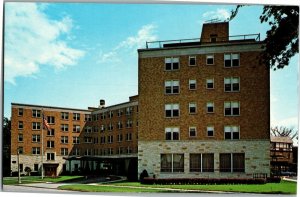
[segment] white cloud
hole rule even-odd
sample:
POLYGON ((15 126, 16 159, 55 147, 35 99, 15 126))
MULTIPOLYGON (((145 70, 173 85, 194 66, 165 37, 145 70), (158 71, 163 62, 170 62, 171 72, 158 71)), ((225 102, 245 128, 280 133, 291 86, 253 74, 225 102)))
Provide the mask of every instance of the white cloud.
POLYGON ((152 24, 149 24, 142 27, 138 31, 136 35, 127 37, 124 41, 122 41, 114 48, 111 51, 104 53, 101 50, 99 57, 98 63, 117 61, 121 61, 118 58, 118 54, 121 53, 128 53, 128 51, 125 52, 124 50, 131 50, 134 54, 138 48, 144 48, 146 43, 146 41, 153 41, 157 40, 157 35, 156 37, 155 32, 156 26, 152 24))
POLYGON ((227 10, 222 8, 220 8, 215 11, 209 11, 202 14, 202 17, 207 20, 214 19, 216 18, 223 21, 223 20, 227 20, 230 16, 231 15, 230 11, 227 10))
POLYGON ((5 81, 15 83, 15 78, 21 76, 30 76, 35 74, 40 70, 41 66, 50 65, 57 69, 67 68, 68 66, 75 65, 79 59, 84 55, 84 51, 69 47, 65 41, 60 38, 64 35, 68 36, 73 26, 73 22, 71 18, 67 16, 59 20, 51 20, 43 12, 46 7, 44 6, 39 6, 34 3, 21 3, 8 3, 5 8, 5 31, 4 35, 5 39, 4 57, 5 75, 5 81))
POLYGON ((289 117, 281 120, 271 120, 271 126, 283 126, 291 128, 298 128, 298 116, 291 116, 293 117, 289 117))

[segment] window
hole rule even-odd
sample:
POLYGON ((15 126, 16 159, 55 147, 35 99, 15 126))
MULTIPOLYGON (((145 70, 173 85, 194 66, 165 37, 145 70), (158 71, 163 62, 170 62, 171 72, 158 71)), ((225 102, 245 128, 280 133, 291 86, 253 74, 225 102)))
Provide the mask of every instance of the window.
POLYGON ((213 43, 215 43, 217 40, 218 35, 216 34, 211 34, 210 37, 210 41, 213 43))
POLYGON ((179 140, 179 127, 169 127, 165 128, 165 139, 168 140, 179 140))
POLYGON ((120 120, 117 125, 118 129, 122 129, 123 125, 122 127, 122 122, 120 120))
POLYGON ((178 94, 179 92, 179 80, 167 80, 169 81, 165 81, 165 94, 178 94))
POLYGON ((207 55, 206 58, 206 64, 209 65, 213 65, 214 63, 214 55, 207 55))
POLYGON ((189 127, 189 136, 192 137, 196 137, 196 133, 197 135, 196 130, 197 132, 196 128, 197 127, 189 127))
POLYGON ((73 125, 73 133, 80 133, 80 128, 81 130, 80 126, 81 125, 73 125))
POLYGON ((61 131, 66 132, 68 132, 68 124, 61 124, 61 131))
POLYGON ((61 119, 66 120, 70 119, 69 118, 69 113, 67 112, 61 112, 61 119))
POLYGON ((32 171, 38 171, 39 165, 40 164, 34 164, 34 170, 32 171))
POLYGON ((122 154, 123 152, 123 148, 121 147, 120 146, 117 150, 117 154, 122 154))
POLYGON ((18 142, 23 142, 23 134, 18 134, 18 142))
POLYGON ((91 121, 92 119, 91 118, 91 114, 85 114, 85 121, 91 121))
POLYGON ((190 172, 214 172, 214 154, 212 153, 205 153, 201 154, 190 154, 190 172))
POLYGON ((111 155, 113 154, 113 148, 108 148, 108 154, 111 155))
POLYGON ((127 120, 126 125, 127 128, 131 128, 132 126, 132 120, 127 120))
POLYGON ((179 104, 165 104, 165 116, 168 117, 179 117, 179 104))
POLYGON ((127 133, 126 136, 126 141, 131 141, 132 139, 132 133, 127 133))
POLYGON ((118 117, 122 116, 123 112, 123 110, 119 109, 117 115, 118 117))
POLYGON ((40 142, 40 135, 32 135, 32 142, 40 142))
POLYGON ((206 109, 207 107, 207 113, 214 113, 214 103, 212 102, 207 102, 206 109))
POLYGON ((235 92, 240 90, 240 86, 239 81, 240 81, 239 77, 232 77, 228 78, 224 78, 224 91, 227 92, 235 92))
POLYGON ((108 126, 108 130, 111 131, 113 130, 113 124, 111 122, 108 126))
POLYGON ((68 155, 68 148, 61 148, 61 155, 65 155, 64 156, 68 155))
POLYGON ((79 144, 80 142, 80 138, 76 136, 73 136, 73 144, 79 144))
POLYGON ((214 79, 212 78, 210 79, 206 79, 206 88, 209 89, 214 89, 214 79))
POLYGON ((224 102, 224 115, 227 116, 236 116, 240 115, 240 106, 239 102, 224 102))
POLYGON ((196 114, 197 111, 197 107, 196 103, 189 103, 189 113, 192 114, 196 114))
POLYGON ((172 57, 170 58, 165 58, 165 70, 167 71, 178 70, 180 66, 179 63, 179 58, 172 57))
POLYGON ((32 112, 32 117, 38 118, 41 117, 41 110, 39 110, 33 109, 32 112))
POLYGON ((68 142, 68 136, 61 136, 61 143, 63 144, 67 144, 68 142))
POLYGON ((133 110, 133 108, 131 107, 127 107, 126 110, 126 115, 131 115, 133 110))
POLYGON ((55 153, 47 153, 47 160, 55 160, 55 153))
POLYGON ((207 129, 207 136, 209 137, 213 137, 214 135, 214 127, 212 126, 208 126, 207 129))
POLYGON ((100 116, 100 117, 102 120, 106 118, 105 112, 102 112, 100 116))
POLYGON ((47 136, 54 136, 55 132, 55 130, 54 129, 50 129, 48 130, 47 131, 47 136))
POLYGON ((101 144, 105 144, 105 136, 101 136, 103 137, 100 137, 100 142, 101 144))
POLYGON ((72 153, 72 155, 77 156, 81 155, 80 154, 80 149, 78 148, 73 148, 72 153))
POLYGON ((131 154, 133 152, 131 147, 127 147, 127 154, 131 154))
POLYGON ((84 143, 92 143, 93 138, 91 137, 84 137, 84 143))
POLYGON ((189 66, 196 66, 196 56, 189 56, 189 66))
POLYGON ((239 54, 224 54, 224 67, 236 67, 240 65, 240 58, 239 54))
POLYGON ((47 148, 54 148, 54 141, 47 141, 47 148))
POLYGON ((86 149, 84 153, 85 156, 89 156, 92 155, 92 149, 86 149))
POLYGON ((39 155, 40 153, 40 147, 32 147, 32 154, 35 155, 39 155))
POLYGON ((33 122, 32 125, 32 130, 40 130, 41 128, 41 123, 39 122, 33 122))
POLYGON ((105 131, 105 125, 102 124, 100 128, 100 131, 103 132, 105 131))
POLYGON ((190 79, 189 82, 189 90, 196 90, 197 86, 196 85, 196 80, 194 79, 190 79))
POLYGON ((245 154, 243 153, 220 153, 220 172, 245 172, 245 154))
POLYGON ((108 143, 113 143, 113 136, 108 136, 108 143))
POLYGON ((24 125, 23 126, 23 121, 18 121, 18 129, 23 129, 24 125))
POLYGON ((123 139, 123 135, 122 134, 118 134, 118 142, 121 142, 123 139))
POLYGON ((55 124, 55 117, 53 116, 48 116, 47 119, 48 124, 55 124))
POLYGON ((18 108, 18 116, 23 116, 23 108, 18 108))
POLYGON ((224 138, 227 139, 239 139, 240 137, 240 133, 239 129, 240 130, 239 126, 225 126, 224 129, 224 138))
POLYGON ((17 151, 19 154, 23 154, 24 150, 23 152, 23 147, 18 147, 17 151))
POLYGON ((170 173, 177 172, 184 172, 184 154, 161 154, 161 172, 172 172, 170 173))
POLYGON ((91 127, 93 128, 93 132, 95 133, 99 131, 98 127, 96 126, 91 127))
POLYGON ((79 121, 80 119, 80 113, 73 113, 73 120, 79 121))

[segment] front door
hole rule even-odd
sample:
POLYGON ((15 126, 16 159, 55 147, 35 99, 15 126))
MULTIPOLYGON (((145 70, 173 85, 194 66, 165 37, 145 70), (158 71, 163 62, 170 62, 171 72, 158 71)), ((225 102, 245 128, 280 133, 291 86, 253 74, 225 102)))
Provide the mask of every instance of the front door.
POLYGON ((49 165, 45 166, 45 176, 51 177, 55 177, 56 176, 57 166, 50 165, 48 166, 49 165))

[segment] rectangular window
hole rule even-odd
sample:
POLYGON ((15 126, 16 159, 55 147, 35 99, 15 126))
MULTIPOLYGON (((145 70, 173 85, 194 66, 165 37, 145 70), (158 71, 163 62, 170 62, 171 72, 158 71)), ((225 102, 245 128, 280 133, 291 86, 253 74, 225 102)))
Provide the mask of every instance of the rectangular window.
POLYGON ((68 124, 61 124, 61 131, 66 132, 68 132, 68 124))
POLYGON ((240 130, 239 126, 224 126, 224 136, 225 140, 228 139, 230 140, 235 139, 240 139, 240 130))
POLYGON ((40 135, 35 135, 37 134, 33 135, 32 136, 32 142, 40 142, 40 135))
POLYGON ((132 126, 132 120, 127 120, 126 125, 127 128, 131 128, 132 126))
POLYGON ((34 168, 33 171, 36 171, 37 173, 39 166, 39 164, 34 164, 34 168))
POLYGON ((105 136, 101 136, 103 137, 100 137, 100 142, 101 144, 105 144, 105 140, 106 142, 105 138, 106 140, 105 136))
POLYGON ((161 154, 161 172, 172 172, 170 173, 177 172, 184 172, 184 154, 161 154))
POLYGON ((113 136, 108 136, 108 143, 113 143, 113 136))
POLYGON ((113 111, 109 111, 109 118, 112 118, 113 116, 113 111))
POLYGON ((118 134, 118 142, 121 142, 123 139, 123 135, 122 134, 118 134))
POLYGON ((23 116, 23 108, 18 108, 18 116, 23 116))
POLYGON ((65 156, 68 155, 68 148, 61 148, 61 155, 65 156))
POLYGON ((111 123, 109 124, 108 125, 108 130, 111 131, 113 130, 113 124, 111 123))
POLYGON ((32 130, 40 130, 41 128, 41 123, 39 122, 32 122, 32 130))
POLYGON ((214 55, 206 55, 206 64, 209 65, 214 65, 214 55))
POLYGON ((93 139, 92 137, 84 137, 84 143, 92 143, 93 139))
POLYGON ((119 109, 117 115, 119 117, 121 117, 123 113, 123 110, 119 109))
POLYGON ((196 90, 197 86, 196 84, 196 80, 194 79, 190 79, 189 82, 189 90, 196 90))
POLYGON ((17 150, 19 154, 23 154, 24 150, 23 152, 23 147, 18 147, 18 149, 17 150))
POLYGON ((214 89, 214 79, 212 78, 210 79, 206 79, 206 88, 209 89, 214 89))
POLYGON ((189 103, 189 113, 192 114, 196 114, 197 111, 197 107, 196 103, 189 103))
POLYGON ((67 112, 61 112, 61 119, 64 120, 68 120, 69 118, 69 113, 67 112))
POLYGON ((53 116, 48 116, 47 119, 48 124, 55 124, 55 117, 53 116))
POLYGON ((85 121, 91 121, 92 119, 91 118, 91 114, 85 114, 85 121))
POLYGON ((166 71, 179 70, 180 65, 179 62, 179 58, 172 57, 170 58, 165 58, 165 69, 166 71))
POLYGON ((63 144, 67 144, 68 142, 68 136, 61 136, 61 143, 63 144))
POLYGON ((77 156, 81 155, 80 154, 80 149, 78 148, 73 148, 72 151, 72 155, 77 156))
POLYGON ((132 133, 127 133, 126 136, 126 141, 131 141, 132 139, 132 133))
POLYGON ((47 160, 55 160, 55 153, 47 153, 47 160))
POLYGON ((100 131, 103 132, 105 131, 105 125, 102 124, 100 127, 100 131))
POLYGON ((133 108, 131 107, 126 107, 126 114, 127 116, 132 114, 133 108))
POLYGON ((207 113, 214 113, 214 103, 212 102, 207 102, 206 109, 207 107, 207 113))
POLYGON ((178 94, 179 92, 179 80, 169 80, 165 81, 165 94, 178 94))
POLYGON ((179 117, 179 104, 165 104, 165 117, 179 117))
POLYGON ((240 103, 238 102, 224 102, 224 115, 227 116, 236 116, 240 115, 240 103))
POLYGON ((80 144, 80 139, 79 141, 80 138, 76 136, 73 136, 73 144, 80 144))
POLYGON ((214 135, 214 127, 212 126, 208 126, 207 129, 207 136, 209 137, 213 137, 214 135))
POLYGON ((168 140, 179 140, 179 127, 169 127, 165 128, 165 139, 168 140))
POLYGON ((80 129, 80 125, 73 125, 73 133, 80 133, 81 127, 80 129))
POLYGON ((220 153, 220 172, 245 172, 245 154, 243 153, 220 153))
POLYGON ((51 128, 52 129, 47 130, 47 136, 54 136, 55 132, 55 130, 51 128))
POLYGON ((190 172, 201 172, 201 154, 190 154, 190 172))
POLYGON ((224 67, 238 67, 240 64, 240 58, 239 54, 224 54, 224 67))
POLYGON ((35 155, 39 155, 40 153, 40 147, 32 147, 32 154, 35 155))
POLYGON ((47 141, 47 148, 54 148, 54 141, 47 141))
POLYGON ((80 120, 80 113, 73 113, 73 120, 78 121, 80 120))
POLYGON ((206 154, 202 154, 202 172, 214 172, 214 154, 212 153, 204 153, 206 154))
POLYGON ((196 137, 197 133, 196 127, 189 127, 189 136, 192 137, 196 137))
POLYGON ((24 128, 23 121, 18 121, 18 129, 23 129, 24 128))
POLYGON ((39 110, 33 109, 32 112, 32 117, 39 118, 41 117, 41 110, 39 110))
POLYGON ((227 92, 236 92, 240 90, 240 78, 238 77, 232 77, 228 78, 224 78, 224 91, 227 92))
POLYGON ((118 129, 122 129, 123 127, 122 122, 120 120, 117 125, 118 129))
POLYGON ((23 142, 23 134, 18 134, 18 142, 23 142))
POLYGON ((189 66, 196 66, 196 56, 189 56, 189 66))

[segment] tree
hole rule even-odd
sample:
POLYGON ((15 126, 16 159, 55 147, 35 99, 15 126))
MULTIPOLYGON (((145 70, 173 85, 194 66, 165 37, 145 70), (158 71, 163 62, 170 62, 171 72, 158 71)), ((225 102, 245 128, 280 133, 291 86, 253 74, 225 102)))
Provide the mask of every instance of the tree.
POLYGON ((3 153, 2 157, 3 173, 4 176, 9 176, 10 174, 10 156, 11 138, 11 122, 8 118, 4 117, 3 120, 3 153))
POLYGON ((271 130, 271 135, 276 136, 286 137, 290 137, 293 141, 293 139, 298 139, 298 132, 293 129, 295 128, 291 128, 280 126, 282 127, 275 126, 277 127, 272 127, 271 130))
MULTIPOLYGON (((299 6, 264 6, 262 14, 260 16, 260 22, 263 23, 268 22, 271 27, 266 33, 265 45, 263 47, 264 51, 262 55, 261 61, 267 66, 274 69, 281 69, 289 65, 289 62, 292 57, 299 52, 299 6)), ((230 18, 228 20, 232 20, 238 14, 238 10, 244 5, 238 5, 235 10, 232 10, 230 18)))

